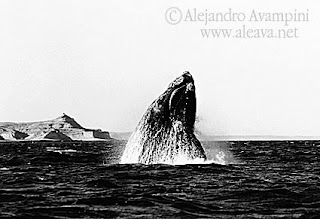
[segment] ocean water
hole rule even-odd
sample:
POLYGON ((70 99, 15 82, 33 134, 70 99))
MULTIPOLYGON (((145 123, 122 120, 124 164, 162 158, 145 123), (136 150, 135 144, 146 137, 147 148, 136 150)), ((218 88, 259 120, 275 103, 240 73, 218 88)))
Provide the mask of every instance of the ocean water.
POLYGON ((0 218, 12 217, 17 218, 320 218, 320 141, 261 141, 239 142, 202 142, 210 161, 205 163, 181 165, 163 165, 117 164, 125 144, 124 140, 104 142, 28 142, 0 143, 0 218))

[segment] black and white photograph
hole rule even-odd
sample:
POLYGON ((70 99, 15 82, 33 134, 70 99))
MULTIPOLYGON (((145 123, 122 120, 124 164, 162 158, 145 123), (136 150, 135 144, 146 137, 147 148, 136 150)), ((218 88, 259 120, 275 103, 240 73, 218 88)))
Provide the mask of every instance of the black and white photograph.
POLYGON ((79 218, 212 218, 222 219, 242 218, 264 219, 282 218, 320 219, 320 63, 320 4, 315 1, 275 1, 229 0, 223 1, 89 0, 0 0, 0 218, 49 218, 56 219, 79 218))

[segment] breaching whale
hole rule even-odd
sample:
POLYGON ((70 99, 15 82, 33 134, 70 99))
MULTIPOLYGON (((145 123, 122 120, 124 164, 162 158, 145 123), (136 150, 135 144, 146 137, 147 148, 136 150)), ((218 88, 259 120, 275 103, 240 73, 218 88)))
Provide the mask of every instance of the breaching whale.
POLYGON ((121 158, 120 163, 133 163, 154 164, 161 163, 174 164, 180 160, 191 161, 199 158, 205 160, 206 156, 205 152, 200 142, 196 137, 194 133, 194 126, 196 115, 196 98, 194 81, 192 75, 188 72, 184 72, 181 76, 177 78, 171 83, 163 94, 162 94, 150 105, 127 142, 125 149, 121 158))

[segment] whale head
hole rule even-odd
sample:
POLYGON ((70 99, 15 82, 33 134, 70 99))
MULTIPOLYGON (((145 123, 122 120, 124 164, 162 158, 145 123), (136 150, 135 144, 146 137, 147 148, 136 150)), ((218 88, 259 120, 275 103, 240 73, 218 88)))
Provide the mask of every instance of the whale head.
POLYGON ((150 105, 141 119, 128 141, 122 156, 120 163, 142 163, 146 164, 165 163, 175 164, 179 159, 193 160, 198 158, 206 160, 206 156, 201 144, 194 134, 194 126, 196 115, 196 98, 194 81, 192 75, 188 72, 184 72, 183 74, 170 83, 167 89, 154 101, 150 105))
POLYGON ((194 125, 196 116, 196 101, 195 88, 194 81, 192 75, 188 72, 184 72, 181 76, 177 77, 173 82, 171 82, 165 92, 158 97, 149 107, 148 122, 154 123, 155 125, 160 123, 162 126, 164 122, 168 126, 176 124, 178 122, 182 123, 182 125, 187 127, 192 130, 194 129, 194 125))

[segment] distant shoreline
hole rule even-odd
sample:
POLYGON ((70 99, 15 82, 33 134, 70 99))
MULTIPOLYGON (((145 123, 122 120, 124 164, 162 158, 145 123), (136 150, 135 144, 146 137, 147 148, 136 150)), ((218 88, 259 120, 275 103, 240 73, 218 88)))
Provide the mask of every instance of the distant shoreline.
MULTIPOLYGON (((89 129, 82 126, 71 117, 65 114, 57 118, 50 120, 31 122, 23 122, 19 123, 13 122, 0 122, 0 142, 8 142, 15 141, 19 142, 42 141, 46 142, 75 141, 107 141, 112 139, 125 141, 128 140, 132 132, 117 132, 103 131, 100 129, 89 129)), ((197 138, 201 141, 297 141, 316 140, 320 140, 320 136, 299 136, 253 135, 209 135, 201 133, 196 133, 197 138)))
MULTIPOLYGON (((75 140, 68 141, 62 140, 58 140, 52 139, 46 140, 40 139, 42 140, 0 140, 0 144, 3 143, 41 143, 39 142, 46 143, 68 143, 89 142, 102 142, 123 141, 128 141, 125 139, 121 139, 111 138, 109 139, 95 139, 75 140)), ((260 142, 281 141, 288 142, 293 141, 291 142, 298 141, 320 141, 320 139, 318 138, 292 139, 287 139, 289 138, 283 139, 235 139, 231 139, 222 138, 218 139, 199 139, 201 143, 202 142, 252 142, 260 142)))
POLYGON ((49 141, 64 141, 87 140, 106 140, 110 139, 109 131, 104 131, 100 129, 92 129, 86 128, 82 126, 71 117, 65 114, 62 115, 52 120, 50 120, 22 123, 4 122, 0 122, 0 140, 5 141, 36 141, 40 140, 49 141))
POLYGON ((200 140, 220 141, 292 141, 311 140, 320 140, 320 137, 318 136, 198 136, 200 140))
MULTIPOLYGON (((199 134, 197 135, 196 135, 200 141, 291 141, 312 140, 320 140, 320 136, 277 136, 267 135, 263 136, 259 135, 250 135, 246 136, 236 135, 224 135, 226 136, 218 135, 220 136, 204 135, 199 134)), ((122 140, 128 140, 131 134, 131 132, 108 132, 110 133, 110 137, 115 139, 122 140)))

